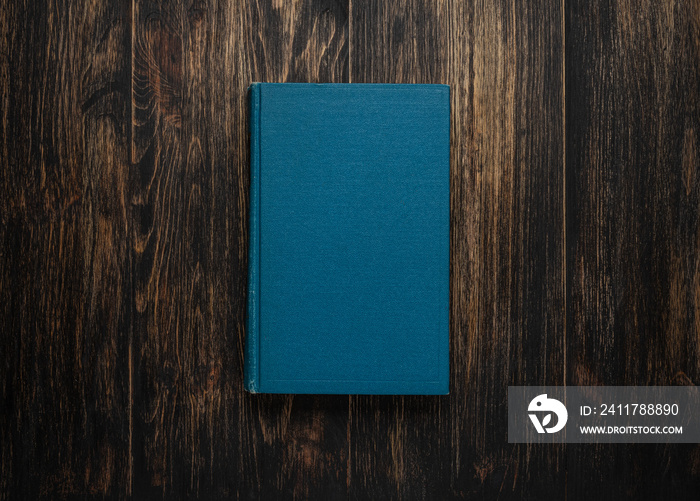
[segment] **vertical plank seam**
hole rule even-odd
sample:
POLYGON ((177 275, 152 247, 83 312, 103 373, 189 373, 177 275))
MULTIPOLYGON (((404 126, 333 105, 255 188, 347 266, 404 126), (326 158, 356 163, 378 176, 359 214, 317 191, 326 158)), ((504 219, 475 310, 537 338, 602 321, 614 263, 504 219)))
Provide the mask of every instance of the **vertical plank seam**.
POLYGON ((566 145, 567 139, 566 130, 566 0, 562 0, 561 4, 562 56, 561 84, 562 88, 562 198, 563 217, 562 224, 563 238, 562 245, 563 259, 562 266, 564 311, 563 320, 563 333, 564 337, 563 344, 563 380, 562 384, 566 386, 568 381, 567 362, 568 334, 568 324, 567 275, 568 271, 567 262, 567 215, 566 206, 567 202, 566 191, 567 168, 566 151, 566 145))
MULTIPOLYGON (((127 250, 127 257, 129 261, 128 269, 130 274, 128 282, 131 289, 131 293, 128 308, 128 365, 129 375, 128 392, 129 396, 128 409, 128 423, 129 429, 128 458, 129 469, 127 487, 129 496, 133 496, 134 459, 133 450, 133 409, 134 405, 133 398, 133 311, 132 306, 134 295, 133 270, 130 256, 131 256, 130 250, 127 250)), ((133 89, 134 59, 135 0, 129 0, 128 8, 130 9, 129 16, 130 21, 129 46, 129 53, 130 57, 129 66, 129 111, 128 115, 129 125, 127 128, 128 142, 127 148, 128 162, 127 166, 130 170, 133 163, 134 111, 133 89)), ((129 240, 128 235, 129 229, 127 222, 127 243, 129 240)))

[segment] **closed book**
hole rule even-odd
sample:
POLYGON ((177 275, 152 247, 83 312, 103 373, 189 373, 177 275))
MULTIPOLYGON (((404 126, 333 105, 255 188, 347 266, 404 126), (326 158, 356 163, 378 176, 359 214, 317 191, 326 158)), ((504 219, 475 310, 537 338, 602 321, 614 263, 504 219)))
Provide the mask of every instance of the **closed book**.
POLYGON ((450 111, 448 85, 350 84, 285 84, 255 83, 249 89, 250 137, 250 236, 246 344, 244 382, 247 391, 266 393, 380 394, 447 394, 449 389, 449 197, 450 111))

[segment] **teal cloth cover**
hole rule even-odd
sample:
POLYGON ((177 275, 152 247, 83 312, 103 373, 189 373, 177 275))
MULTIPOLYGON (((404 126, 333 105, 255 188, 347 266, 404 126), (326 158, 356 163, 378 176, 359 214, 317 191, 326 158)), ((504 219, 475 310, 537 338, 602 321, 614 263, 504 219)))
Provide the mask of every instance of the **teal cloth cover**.
POLYGON ((449 389, 449 201, 450 111, 448 85, 344 84, 254 84, 249 88, 251 182, 250 187, 250 233, 247 322, 244 384, 249 392, 278 393, 376 394, 447 394, 449 389))

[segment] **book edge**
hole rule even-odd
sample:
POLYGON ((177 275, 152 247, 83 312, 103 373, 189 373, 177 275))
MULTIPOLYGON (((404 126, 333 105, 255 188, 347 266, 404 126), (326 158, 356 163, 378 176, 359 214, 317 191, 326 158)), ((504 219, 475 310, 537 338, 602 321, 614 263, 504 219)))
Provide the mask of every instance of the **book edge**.
POLYGON ((259 184, 260 160, 260 84, 254 82, 249 88, 250 165, 249 243, 248 268, 246 342, 246 348, 244 366, 244 388, 251 393, 258 393, 260 384, 259 377, 259 243, 260 236, 259 219, 259 196, 260 188, 259 184))

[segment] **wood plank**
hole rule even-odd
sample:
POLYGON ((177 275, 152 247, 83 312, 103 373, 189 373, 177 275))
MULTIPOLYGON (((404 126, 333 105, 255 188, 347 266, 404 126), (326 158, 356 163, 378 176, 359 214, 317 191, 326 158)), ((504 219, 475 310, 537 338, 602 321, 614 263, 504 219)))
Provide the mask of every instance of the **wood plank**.
POLYGON ((130 485, 129 414, 128 359, 128 262, 125 251, 124 182, 128 164, 126 133, 123 125, 128 116, 128 52, 124 50, 128 37, 128 4, 69 6, 67 2, 3 2, 0 11, 0 77, 2 120, 0 131, 1 192, 0 311, 0 375, 2 399, 0 418, 0 499, 33 499, 41 497, 126 495, 130 485))
MULTIPOLYGON (((479 248, 475 272, 468 285, 476 299, 477 320, 472 320, 459 310, 452 311, 460 325, 476 326, 467 333, 466 352, 456 370, 465 400, 457 403, 453 431, 458 438, 462 468, 454 472, 460 492, 481 493, 491 497, 522 498, 563 497, 566 479, 563 446, 539 447, 507 444, 507 385, 565 384, 566 370, 564 188, 564 135, 563 12, 561 3, 495 2, 486 4, 475 3, 466 20, 455 18, 451 38, 459 39, 463 25, 468 26, 469 59, 461 64, 469 68, 469 82, 468 100, 460 105, 464 119, 461 142, 467 162, 462 168, 476 181, 479 192, 465 195, 479 197, 478 215, 455 213, 455 227, 462 221, 479 220, 478 237, 470 237, 479 248)), ((455 208, 469 208, 473 202, 455 202, 455 208)), ((455 184, 459 186, 465 182, 457 177, 455 184)), ((465 260, 458 253, 453 260, 465 260)))
POLYGON ((134 377, 134 459, 135 493, 171 497, 264 497, 320 495, 335 498, 346 493, 347 397, 252 396, 243 391, 242 381, 247 263, 248 174, 247 86, 254 81, 347 81, 347 9, 344 3, 302 1, 287 6, 279 2, 154 2, 138 0, 134 12, 133 110, 134 116, 132 139, 135 191, 132 217, 135 290, 134 350, 137 359, 134 377))
POLYGON ((450 83, 452 92, 451 277, 451 395, 444 398, 413 397, 409 398, 362 397, 351 400, 352 488, 362 496, 378 492, 403 497, 497 496, 519 498, 528 493, 564 493, 562 447, 546 450, 507 444, 506 396, 508 384, 563 384, 565 375, 563 75, 563 14, 560 3, 536 7, 508 2, 477 3, 449 2, 422 3, 407 0, 399 3, 370 2, 352 5, 351 81, 450 83))
MULTIPOLYGON (((605 6, 576 0, 567 3, 566 30, 567 144, 567 240, 569 384, 612 385, 696 385, 700 380, 700 248, 698 158, 700 121, 700 6, 692 1, 658 3, 617 1, 605 6)), ((571 498, 583 498, 588 485, 607 485, 609 496, 696 498, 700 480, 700 447, 683 445, 634 446, 606 445, 571 449, 569 474, 571 498)))

